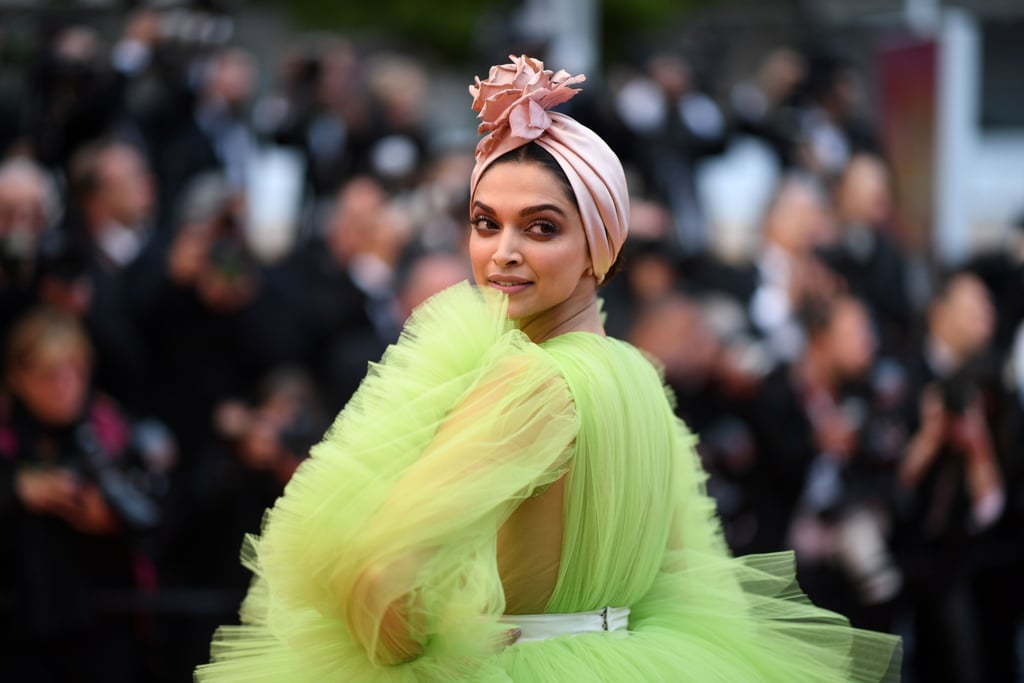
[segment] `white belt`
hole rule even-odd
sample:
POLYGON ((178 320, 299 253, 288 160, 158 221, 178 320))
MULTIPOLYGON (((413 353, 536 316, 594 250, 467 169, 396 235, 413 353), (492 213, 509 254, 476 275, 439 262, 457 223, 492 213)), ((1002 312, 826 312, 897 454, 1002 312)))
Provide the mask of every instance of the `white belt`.
POLYGON ((630 607, 607 607, 600 610, 586 612, 551 614, 514 615, 502 615, 499 622, 521 630, 521 635, 515 642, 526 642, 544 640, 561 636, 607 631, 617 631, 627 629, 630 607))

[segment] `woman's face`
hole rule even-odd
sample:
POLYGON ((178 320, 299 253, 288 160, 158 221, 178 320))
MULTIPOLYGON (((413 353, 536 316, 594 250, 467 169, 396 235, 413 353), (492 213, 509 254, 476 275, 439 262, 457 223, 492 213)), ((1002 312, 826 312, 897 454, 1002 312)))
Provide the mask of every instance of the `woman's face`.
POLYGON ((54 426, 70 425, 82 413, 88 393, 89 375, 89 365, 75 353, 66 353, 44 358, 38 358, 15 370, 11 378, 13 391, 23 402, 34 417, 46 424, 54 426))
POLYGON ((575 312, 570 302, 592 295, 596 290, 585 232, 577 206, 567 192, 561 179, 540 163, 532 162, 503 162, 489 168, 478 182, 470 215, 472 229, 469 246, 474 278, 478 285, 506 293, 509 298, 508 316, 520 322, 520 327, 529 333, 529 328, 559 322, 575 312))

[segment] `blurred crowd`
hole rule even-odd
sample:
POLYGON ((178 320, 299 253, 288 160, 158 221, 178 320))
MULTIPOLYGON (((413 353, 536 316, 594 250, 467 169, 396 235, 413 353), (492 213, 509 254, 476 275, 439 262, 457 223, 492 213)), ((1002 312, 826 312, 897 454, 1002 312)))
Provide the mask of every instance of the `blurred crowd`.
MULTIPOLYGON (((275 69, 262 68, 253 51, 232 42, 230 18, 213 14, 145 10, 130 16, 115 36, 69 21, 42 28, 19 97, 0 100, 0 337, 3 341, 0 450, 0 679, 16 681, 186 681, 205 658, 214 626, 234 620, 249 577, 237 558, 244 534, 258 532, 260 519, 418 302, 468 276, 466 207, 474 134, 427 124, 436 74, 424 61, 401 51, 362 48, 341 35, 317 34, 283 47, 275 69)), ((796 550, 801 583, 812 599, 863 626, 905 635, 909 681, 1013 681, 1021 674, 1016 644, 1021 612, 1024 386, 1024 221, 1000 249, 949 269, 907 250, 892 219, 899 195, 854 63, 829 52, 778 48, 749 79, 728 88, 706 82, 684 52, 656 49, 630 64, 612 65, 568 111, 606 137, 625 163, 634 195, 630 236, 619 272, 603 290, 609 333, 632 341, 662 365, 680 415, 697 435, 730 546, 738 553, 796 550), (770 180, 753 189, 739 182, 726 199, 756 215, 749 248, 740 259, 716 247, 716 214, 700 181, 709 161, 724 159, 741 144, 754 146, 770 180)))

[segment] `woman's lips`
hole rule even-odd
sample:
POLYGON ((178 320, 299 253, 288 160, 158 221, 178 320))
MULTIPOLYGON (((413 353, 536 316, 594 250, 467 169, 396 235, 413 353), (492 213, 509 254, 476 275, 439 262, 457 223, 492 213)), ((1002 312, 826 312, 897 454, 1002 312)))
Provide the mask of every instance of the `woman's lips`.
POLYGON ((488 279, 488 282, 491 287, 509 295, 515 294, 521 292, 531 286, 532 282, 523 278, 511 276, 493 276, 488 279))

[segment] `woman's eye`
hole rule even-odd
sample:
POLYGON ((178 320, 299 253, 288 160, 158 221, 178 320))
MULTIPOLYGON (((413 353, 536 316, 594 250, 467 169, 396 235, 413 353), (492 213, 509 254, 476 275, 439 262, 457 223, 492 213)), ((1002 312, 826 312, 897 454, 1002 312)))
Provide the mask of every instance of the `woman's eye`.
POLYGON ((527 232, 536 237, 542 237, 546 238, 555 236, 559 229, 552 223, 545 221, 538 221, 531 224, 528 229, 527 232))
POLYGON ((474 229, 481 232, 490 232, 499 230, 497 223, 487 217, 479 216, 473 219, 471 224, 474 229))

